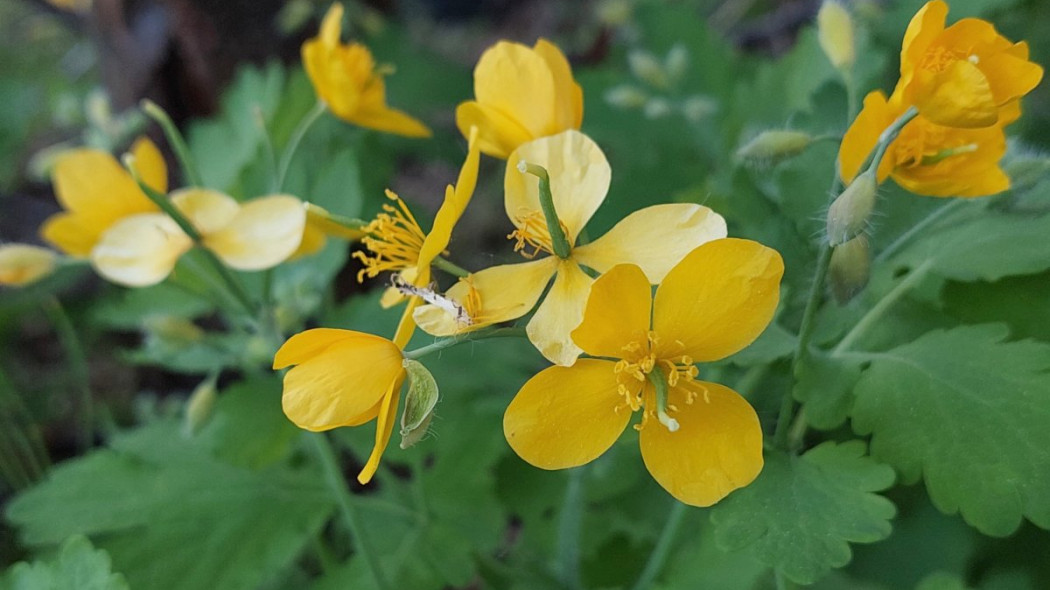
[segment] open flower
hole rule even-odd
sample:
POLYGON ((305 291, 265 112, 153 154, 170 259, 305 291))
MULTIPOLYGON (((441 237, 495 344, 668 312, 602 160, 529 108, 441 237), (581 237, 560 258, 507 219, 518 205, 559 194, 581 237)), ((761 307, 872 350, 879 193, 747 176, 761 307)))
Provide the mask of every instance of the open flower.
POLYGON ((521 144, 570 129, 580 129, 583 115, 583 91, 573 78, 569 63, 557 47, 545 39, 539 39, 533 48, 507 41, 500 41, 483 53, 474 70, 474 86, 476 100, 461 103, 456 110, 457 125, 465 137, 473 125, 478 127, 481 152, 504 159, 521 144))
MULTIPOLYGON (((356 426, 375 419, 378 423, 373 451, 357 479, 363 484, 371 480, 388 445, 395 422, 406 372, 403 365, 403 351, 414 332, 413 312, 420 301, 417 296, 411 296, 392 340, 365 333, 335 329, 311 329, 293 336, 277 351, 273 366, 275 370, 297 365, 285 375, 282 404, 286 416, 301 429, 322 431, 344 426, 356 426)), ((400 271, 406 283, 415 287, 427 287, 430 281, 432 261, 447 247, 453 228, 472 197, 477 180, 480 155, 477 147, 476 132, 471 132, 467 156, 455 185, 447 186, 444 200, 430 232, 424 236, 410 214, 403 221, 412 223, 379 224, 371 229, 373 242, 365 242, 373 251, 373 257, 366 257, 365 263, 387 270, 400 271), (403 248, 406 238, 402 233, 420 238, 409 241, 410 248, 403 248)))
MULTIPOLYGON (((46 220, 40 230, 43 238, 69 256, 88 257, 102 234, 120 219, 139 213, 159 212, 159 208, 145 195, 132 177, 109 153, 92 149, 76 149, 60 157, 56 163, 52 175, 56 196, 65 211, 55 214, 46 220)), ((137 140, 130 149, 142 179, 146 185, 161 193, 167 190, 167 170, 162 155, 150 140, 144 137, 137 140)))
POLYGON ((530 464, 545 469, 562 469, 586 464, 604 453, 622 433, 636 410, 642 413, 638 428, 643 461, 654 479, 678 500, 696 506, 709 506, 754 480, 762 468, 762 435, 758 417, 746 400, 726 386, 699 380, 694 362, 716 361, 739 351, 754 341, 770 322, 778 302, 783 263, 778 253, 753 241, 722 238, 699 246, 669 272, 653 298, 648 278, 636 265, 618 265, 596 280, 588 300, 582 324, 572 332, 575 341, 593 358, 581 359, 571 367, 549 367, 526 382, 505 412, 504 436, 515 452, 530 464))
POLYGON ((652 283, 658 283, 684 255, 702 243, 726 236, 725 220, 706 207, 694 204, 671 204, 651 206, 635 212, 620 221, 608 233, 588 244, 576 246, 578 235, 606 197, 612 172, 600 148, 584 134, 572 130, 522 145, 509 157, 505 181, 505 208, 516 229, 509 237, 516 241, 515 249, 534 261, 491 267, 462 279, 445 294, 454 305, 424 305, 415 314, 416 323, 431 335, 446 336, 521 317, 534 307, 553 276, 553 285, 526 328, 530 340, 545 357, 559 365, 571 365, 581 351, 569 335, 583 317, 583 308, 593 279, 581 267, 603 272, 619 263, 637 263, 652 283), (565 259, 555 256, 550 236, 540 204, 537 178, 518 171, 517 164, 522 161, 544 167, 549 173, 554 206, 571 250, 565 259))
POLYGON ((318 96, 337 117, 353 124, 385 132, 414 137, 427 137, 431 135, 430 130, 415 118, 386 105, 385 88, 381 70, 377 70, 375 62, 369 50, 363 45, 356 43, 345 45, 340 42, 343 7, 337 1, 330 8, 323 20, 319 35, 306 41, 301 50, 304 67, 318 96))
POLYGON ((1028 60, 1029 52, 1026 42, 1013 43, 998 33, 992 24, 981 19, 967 18, 945 28, 948 5, 941 0, 933 0, 922 7, 910 22, 902 44, 899 89, 904 104, 917 106, 921 114, 932 123, 943 126, 971 128, 987 127, 1000 122, 1000 110, 1029 92, 1040 82, 1044 69, 1028 60))
MULTIPOLYGON (((1011 122, 1020 114, 1018 109, 1003 113, 1000 124, 974 129, 941 126, 930 121, 921 114, 904 126, 897 138, 890 144, 878 170, 877 176, 879 183, 891 176, 899 185, 916 194, 943 197, 976 197, 994 194, 1008 189, 1011 181, 998 164, 1006 152, 1006 143, 1002 125, 1011 122)), ((840 175, 847 184, 857 175, 882 134, 906 109, 898 93, 888 100, 881 92, 873 92, 865 97, 863 109, 844 136, 839 153, 840 175)))
POLYGON ((23 286, 39 280, 52 273, 57 265, 58 257, 55 252, 49 249, 26 244, 1 244, 0 249, 0 285, 23 286))

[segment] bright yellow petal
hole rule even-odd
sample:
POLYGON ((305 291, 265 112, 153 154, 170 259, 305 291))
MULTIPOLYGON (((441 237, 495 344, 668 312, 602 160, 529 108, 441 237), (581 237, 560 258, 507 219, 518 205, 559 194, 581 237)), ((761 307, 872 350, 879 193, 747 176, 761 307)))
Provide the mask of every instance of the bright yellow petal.
POLYGON ((108 224, 128 214, 156 211, 157 207, 142 193, 127 171, 108 153, 91 149, 77 149, 65 154, 59 158, 53 171, 52 178, 58 200, 66 210, 83 215, 85 219, 108 224))
POLYGON ((321 25, 318 38, 323 44, 329 47, 337 47, 340 43, 341 32, 344 9, 341 3, 337 1, 332 4, 326 13, 321 25))
POLYGON ((101 230, 85 226, 83 217, 75 213, 61 212, 49 217, 42 225, 39 232, 42 238, 66 254, 75 257, 87 257, 97 241, 101 230))
POLYGON ((509 157, 505 175, 505 208, 510 219, 519 227, 521 218, 528 214, 541 211, 538 193, 538 180, 535 176, 519 171, 517 167, 519 161, 542 166, 548 171, 553 199, 558 218, 565 227, 570 244, 574 243, 579 233, 604 200, 610 184, 611 170, 603 152, 593 140, 578 131, 570 130, 550 137, 545 137, 522 145, 509 157))
POLYGON ((533 139, 532 134, 515 120, 502 112, 474 101, 466 101, 457 106, 456 113, 456 124, 464 137, 469 137, 470 129, 475 126, 478 130, 478 145, 481 152, 500 159, 505 159, 519 146, 533 139))
POLYGON ((331 346, 340 342, 357 337, 359 333, 341 329, 323 328, 317 328, 304 331, 296 334, 289 338, 276 352, 272 367, 276 371, 292 365, 303 363, 318 355, 331 346))
MULTIPOLYGON (((863 108, 845 134, 841 143, 838 158, 840 176, 847 185, 854 179, 878 142, 880 134, 893 122, 894 116, 884 94, 880 91, 874 91, 865 96, 863 108)), ((879 181, 884 180, 892 166, 891 157, 885 157, 884 162, 887 167, 883 176, 883 167, 880 167, 879 181)))
POLYGON ((713 505, 731 492, 749 484, 757 477, 763 467, 761 427, 756 412, 741 396, 731 389, 716 383, 694 382, 689 386, 698 395, 688 404, 680 387, 672 390, 669 401, 678 408, 670 414, 681 426, 674 433, 655 420, 649 420, 642 429, 639 439, 644 463, 656 481, 675 498, 686 504, 703 507, 713 505))
POLYGON ((554 283, 527 326, 526 331, 530 341, 552 363, 564 366, 572 365, 583 350, 572 341, 571 333, 582 322, 584 309, 593 279, 584 272, 572 259, 560 261, 554 283))
POLYGON ((314 336, 310 330, 299 335, 300 341, 290 340, 278 352, 274 365, 281 365, 295 358, 299 363, 284 376, 283 409, 287 417, 299 427, 313 431, 321 431, 356 422, 361 415, 373 409, 403 372, 401 350, 387 339, 359 332, 343 331, 339 339, 330 331, 314 336))
POLYGON ((406 374, 402 371, 383 398, 381 406, 377 415, 377 428, 374 446, 368 460, 357 477, 358 481, 363 485, 369 483, 377 470, 383 453, 388 445, 396 419, 402 385, 406 374))
POLYGON ((241 208, 238 202, 231 197, 218 191, 202 188, 185 188, 172 193, 170 198, 173 204, 186 219, 200 232, 206 235, 220 230, 227 226, 236 216, 241 208))
POLYGON ((290 259, 297 259, 301 257, 309 256, 321 251, 327 243, 327 238, 324 232, 315 225, 310 223, 309 217, 304 228, 302 238, 299 246, 290 259))
POLYGON ((622 264, 614 267, 600 277, 592 284, 581 323, 571 334, 573 341, 588 355, 616 358, 622 358, 625 352, 624 347, 632 342, 646 343, 650 328, 652 301, 652 289, 649 281, 639 267, 632 264, 622 264))
POLYGON ((166 164, 162 154, 155 144, 147 137, 143 136, 136 140, 130 151, 135 161, 135 168, 144 183, 157 192, 162 194, 168 192, 168 181, 166 164))
POLYGON ((360 126, 388 133, 409 137, 425 138, 431 136, 432 132, 427 126, 417 119, 400 110, 389 107, 384 104, 376 107, 368 107, 362 106, 347 120, 360 126))
POLYGON ((581 264, 603 272, 617 264, 626 263, 638 265, 653 284, 661 282, 668 271, 686 255, 701 244, 726 237, 727 232, 725 220, 709 208, 694 204, 665 204, 652 206, 633 212, 618 223, 607 233, 589 244, 574 249, 573 257, 581 264))
POLYGON ((921 114, 934 123, 950 127, 979 128, 994 125, 998 119, 998 106, 988 80, 978 66, 966 60, 957 60, 936 75, 916 94, 915 99, 921 114))
POLYGON ((57 256, 55 252, 49 249, 26 244, 2 244, 0 248, 0 285, 23 286, 36 281, 50 274, 54 269, 57 263, 57 256))
POLYGON ((632 414, 626 407, 617 409, 624 399, 618 392, 613 362, 596 359, 582 359, 571 367, 549 367, 526 382, 507 408, 503 422, 506 439, 514 451, 528 463, 543 469, 561 469, 583 465, 597 458, 611 446, 624 430, 632 414))
POLYGON ((138 287, 150 286, 161 282, 171 273, 179 257, 192 247, 192 241, 169 216, 161 213, 147 213, 128 216, 111 226, 101 237, 91 252, 91 263, 100 275, 111 281, 125 286, 138 287))
POLYGON ((744 348, 756 339, 770 322, 778 304, 780 282, 784 268, 779 253, 754 241, 726 238, 704 244, 685 257, 666 277, 656 292, 652 325, 662 340, 656 355, 660 358, 688 355, 698 362, 719 360, 744 348))
POLYGON ((906 30, 902 44, 901 59, 901 81, 906 84, 910 81, 912 75, 929 47, 943 31, 948 9, 947 4, 941 0, 935 0, 925 4, 911 20, 906 30))
POLYGON ((544 59, 553 77, 555 92, 555 101, 554 110, 556 130, 579 129, 582 123, 583 113, 583 96, 582 89, 573 78, 569 62, 558 47, 545 39, 539 38, 534 46, 534 51, 544 59))
POLYGON ((427 333, 436 336, 445 336, 470 331, 523 316, 533 308, 558 267, 558 258, 548 257, 542 259, 516 264, 501 265, 485 269, 459 280, 444 296, 469 315, 469 323, 459 322, 457 310, 448 305, 429 304, 420 306, 414 314, 415 323, 427 333))
POLYGON ((204 235, 204 244, 229 266, 239 270, 260 270, 273 267, 288 259, 299 248, 306 222, 306 213, 301 201, 295 197, 284 195, 275 195, 256 199, 245 204, 227 226, 217 232, 204 235))
POLYGON ((1043 74, 1043 68, 1023 58, 1016 57, 1004 51, 983 59, 979 65, 989 82, 997 105, 1003 105, 1012 100, 1023 96, 1035 88, 1041 81, 1043 74))
POLYGON ((558 131, 555 120, 555 82, 547 62, 536 52, 522 44, 500 41, 482 54, 474 70, 474 89, 477 102, 502 113, 516 121, 534 137, 542 137, 558 131))
POLYGON ((477 145, 477 134, 476 129, 469 135, 468 153, 458 177, 456 185, 447 187, 444 200, 435 217, 433 227, 424 240, 418 256, 418 266, 427 266, 446 249, 451 238, 452 231, 471 199, 477 182, 480 156, 477 145))

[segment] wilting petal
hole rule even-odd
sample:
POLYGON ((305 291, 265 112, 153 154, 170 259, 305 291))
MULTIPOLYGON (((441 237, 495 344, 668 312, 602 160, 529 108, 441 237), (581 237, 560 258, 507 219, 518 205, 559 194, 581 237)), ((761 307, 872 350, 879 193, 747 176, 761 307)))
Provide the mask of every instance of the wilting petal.
POLYGON ((784 268, 780 254, 754 241, 726 238, 704 244, 685 257, 666 277, 658 289, 654 301, 653 327, 661 339, 657 355, 660 359, 687 354, 698 362, 715 361, 741 350, 755 340, 771 321, 779 299, 779 287, 784 268))
POLYGON ((260 270, 273 267, 287 259, 298 249, 306 222, 306 214, 301 202, 297 198, 285 195, 274 195, 253 200, 243 205, 227 226, 217 232, 204 235, 204 244, 231 267, 240 270, 260 270))
POLYGON ((170 198, 173 204, 186 219, 201 233, 207 235, 218 231, 226 227, 236 216, 241 208, 238 202, 231 197, 215 190, 200 188, 185 188, 172 193, 170 198))
POLYGON ((591 287, 581 324, 570 334, 574 342, 588 355, 620 358, 624 357, 624 347, 632 342, 645 343, 650 328, 652 301, 652 288, 648 279, 639 267, 632 264, 617 265, 594 281, 591 287))
POLYGON ((583 113, 583 96, 582 89, 572 76, 570 64, 558 47, 545 39, 539 38, 534 46, 534 51, 546 62, 554 80, 555 95, 554 122, 557 130, 572 129, 579 129, 582 123, 583 113))
POLYGON ((989 82, 980 68, 966 60, 957 60, 940 72, 916 94, 915 99, 920 112, 925 118, 937 124, 951 127, 978 128, 993 125, 998 121, 998 107, 989 82))
POLYGON ((624 401, 617 388, 613 362, 595 359, 581 359, 573 367, 549 367, 526 382, 507 408, 503 422, 506 439, 514 451, 523 459, 534 466, 545 469, 560 469, 583 465, 595 459, 607 450, 621 434, 629 421, 632 413, 626 406, 618 408, 624 401))
POLYGON ((387 339, 361 332, 326 330, 310 330, 292 338, 279 350, 275 359, 275 366, 284 366, 292 361, 298 364, 285 375, 282 405, 286 416, 302 429, 320 431, 359 422, 362 414, 371 411, 403 373, 401 350, 387 339))
POLYGON ((508 216, 517 225, 523 214, 541 211, 538 189, 538 178, 517 169, 518 162, 523 161, 544 167, 549 173, 553 202, 559 219, 565 228, 570 244, 574 244, 577 236, 606 197, 611 180, 611 169, 602 151, 594 141, 578 131, 570 130, 549 137, 545 137, 522 145, 509 157, 505 177, 505 205, 508 216))
POLYGON ((147 137, 143 136, 136 140, 130 150, 135 162, 135 169, 144 183, 155 191, 162 194, 166 193, 168 189, 168 181, 166 164, 163 155, 154 143, 147 137))
MULTIPOLYGON (((838 158, 840 176, 847 185, 854 179, 878 142, 880 135, 893 121, 895 117, 884 94, 880 91, 870 92, 865 98, 863 108, 845 134, 841 143, 838 158)), ((878 177, 880 182, 887 177, 892 169, 892 158, 886 157, 880 167, 878 177)))
POLYGON ((53 271, 57 263, 57 256, 55 252, 49 249, 26 244, 2 244, 0 248, 0 285, 23 286, 39 280, 53 271))
POLYGON ((604 272, 616 264, 627 263, 638 265, 653 284, 661 282, 669 270, 687 254, 700 245, 709 241, 726 237, 727 233, 725 220, 709 208, 694 204, 664 204, 651 206, 634 212, 620 221, 607 233, 593 242, 574 249, 573 256, 582 265, 604 272))
POLYGON ((140 287, 153 285, 161 282, 170 274, 180 256, 192 247, 192 241, 169 216, 161 213, 148 213, 129 216, 116 223, 103 233, 91 253, 91 262, 98 273, 110 281, 127 286, 140 287))
POLYGON ((477 102, 506 115, 515 120, 534 137, 541 137, 558 131, 554 125, 555 84, 552 74, 545 60, 533 50, 521 44, 504 41, 500 41, 482 54, 474 70, 474 89, 477 102))
POLYGON ((761 427, 754 409, 736 392, 717 383, 693 382, 688 387, 697 395, 689 404, 681 387, 672 390, 669 401, 678 409, 670 414, 680 425, 674 433, 655 420, 650 419, 642 429, 639 437, 642 456, 646 467, 659 484, 678 500, 689 505, 705 507, 714 504, 733 491, 751 483, 761 471, 763 464, 761 427))
POLYGON ((547 359, 556 364, 566 366, 572 365, 583 350, 572 341, 571 332, 582 322, 584 309, 593 279, 589 276, 572 260, 560 261, 554 283, 527 326, 526 331, 530 341, 547 359))

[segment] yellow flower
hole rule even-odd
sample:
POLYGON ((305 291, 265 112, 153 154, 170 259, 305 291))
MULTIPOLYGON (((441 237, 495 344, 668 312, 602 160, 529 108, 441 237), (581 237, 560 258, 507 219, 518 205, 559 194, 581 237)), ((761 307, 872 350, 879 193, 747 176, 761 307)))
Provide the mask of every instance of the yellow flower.
POLYGON ((524 143, 571 129, 580 129, 583 115, 583 91, 573 78, 568 61, 555 45, 544 39, 539 39, 533 48, 502 40, 484 52, 474 70, 474 85, 476 101, 461 102, 456 111, 457 125, 465 137, 473 125, 478 127, 481 152, 503 159, 524 143))
MULTIPOLYGON (((363 484, 369 482, 377 469, 393 430, 406 371, 403 366, 403 351, 416 328, 411 316, 420 300, 413 296, 409 301, 392 340, 364 333, 337 329, 312 329, 293 336, 277 351, 272 368, 276 370, 295 365, 285 376, 282 404, 286 416, 301 429, 322 431, 344 426, 356 426, 377 419, 375 442, 372 453, 357 479, 363 484)), ((467 156, 455 186, 447 186, 444 202, 436 215, 432 231, 424 236, 412 219, 413 231, 400 224, 383 225, 384 232, 374 228, 374 262, 388 270, 399 270, 414 277, 405 280, 417 287, 426 287, 430 281, 430 264, 448 245, 452 230, 471 198, 477 181, 479 158, 475 132, 471 132, 467 156), (416 236, 416 229, 421 239, 410 251, 399 248, 405 231, 416 236), (389 256, 396 257, 397 265, 385 266, 389 256)))
POLYGON ((509 237, 516 241, 515 249, 530 259, 542 253, 553 254, 551 239, 539 202, 537 178, 519 172, 517 164, 522 161, 548 169, 554 205, 572 251, 565 260, 552 255, 521 263, 495 266, 470 275, 453 286, 446 295, 458 308, 433 304, 421 306, 414 316, 418 325, 432 335, 447 336, 520 317, 533 308, 553 276, 553 285, 527 326, 529 339, 546 358, 559 365, 572 365, 581 350, 572 340, 569 333, 581 322, 585 301, 593 280, 581 267, 603 272, 620 263, 637 263, 653 283, 658 283, 684 255, 702 243, 726 236, 725 220, 706 207, 694 204, 667 204, 648 207, 628 215, 603 236, 588 244, 576 246, 578 235, 606 197, 612 172, 600 148, 588 136, 572 130, 522 145, 509 157, 505 180, 505 208, 516 229, 509 237))
POLYGON ((746 347, 767 327, 777 306, 783 263, 777 252, 752 241, 721 238, 701 245, 670 270, 653 299, 649 280, 637 265, 617 265, 595 281, 581 325, 572 332, 575 341, 593 358, 581 359, 572 367, 551 367, 537 374, 522 387, 506 411, 503 428, 509 445, 528 463, 544 469, 562 469, 586 464, 604 453, 623 432, 635 411, 643 412, 637 428, 644 465, 660 485, 680 501, 694 506, 709 506, 754 480, 762 468, 762 432, 756 413, 740 395, 723 385, 699 380, 694 362, 717 361, 746 347))
POLYGON ((2 244, 0 248, 0 285, 23 286, 34 282, 50 274, 57 265, 57 257, 56 253, 48 249, 26 244, 2 244))
POLYGON ((306 41, 301 50, 304 67, 318 96, 337 117, 356 125, 390 133, 413 137, 427 137, 432 134, 427 127, 413 117, 386 105, 385 88, 382 71, 377 69, 370 51, 363 45, 356 43, 345 45, 340 42, 343 7, 337 1, 330 8, 323 20, 319 35, 306 41))
MULTIPOLYGON (((1004 111, 999 124, 973 129, 940 126, 919 115, 905 126, 897 138, 890 144, 878 170, 877 179, 881 182, 891 176, 899 185, 916 194, 943 197, 976 197, 994 194, 1009 189, 1010 179, 998 165, 1006 150, 1005 136, 1001 124, 1009 123, 1019 115, 1019 110, 1004 111)), ((865 97, 863 109, 844 136, 839 153, 840 175, 847 184, 856 176, 884 130, 907 109, 896 94, 888 100, 881 92, 872 92, 865 97)))
MULTIPOLYGON (((87 257, 103 233, 117 221, 130 215, 159 211, 158 207, 144 194, 129 173, 108 153, 91 149, 76 149, 58 158, 52 176, 57 198, 65 211, 49 217, 41 227, 41 236, 66 254, 77 257, 87 257)), ((167 171, 162 155, 150 140, 143 137, 136 141, 131 150, 143 182, 158 192, 167 192, 167 171)))
POLYGON ((296 258, 317 253, 325 247, 328 237, 333 237, 351 242, 359 240, 367 234, 363 229, 354 229, 335 221, 332 214, 322 207, 309 203, 304 203, 306 210, 306 221, 301 242, 299 247, 291 258, 296 258))
MULTIPOLYGON (((201 234, 204 246, 213 252, 230 268, 249 271, 271 268, 289 258, 299 247, 306 223, 306 211, 300 199, 284 194, 257 198, 242 205, 227 195, 208 189, 189 188, 176 191, 171 197, 173 204, 201 234)), ((108 229, 91 251, 91 262, 99 274, 111 281, 128 286, 148 286, 161 282, 170 274, 181 255, 192 248, 193 242, 166 213, 146 213, 125 217, 108 229)))
POLYGON ((990 126, 999 122, 1001 109, 1031 91, 1041 80, 1044 69, 1028 60, 1029 50, 1026 42, 1013 43, 999 34, 991 24, 981 19, 967 18, 945 28, 948 5, 941 0, 934 0, 925 4, 913 18, 906 32, 902 46, 899 89, 905 104, 917 106, 924 117, 934 124, 952 127, 977 128, 990 126))

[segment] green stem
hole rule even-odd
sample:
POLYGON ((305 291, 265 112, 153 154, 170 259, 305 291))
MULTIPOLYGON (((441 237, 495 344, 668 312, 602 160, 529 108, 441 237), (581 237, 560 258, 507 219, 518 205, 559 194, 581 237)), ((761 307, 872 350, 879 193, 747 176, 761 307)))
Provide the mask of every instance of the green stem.
POLYGON ((793 452, 801 448, 808 425, 806 419, 806 408, 803 406, 798 412, 789 430, 787 448, 793 452))
POLYGON ((526 336, 525 328, 516 327, 504 327, 502 328, 494 328, 470 332, 440 339, 433 343, 404 353, 405 358, 414 360, 441 350, 455 346, 462 343, 492 338, 511 337, 521 337, 526 336))
POLYGON ((961 207, 963 203, 968 201, 965 199, 956 199, 951 202, 943 205, 936 209, 891 243, 874 259, 873 263, 877 264, 886 260, 898 251, 901 247, 905 245, 915 236, 926 229, 933 224, 961 207))
POLYGON ((432 261, 432 265, 447 273, 457 277, 462 278, 469 276, 470 272, 462 268, 443 257, 438 256, 432 261))
POLYGON ((632 587, 632 590, 644 590, 649 588, 662 570, 669 556, 673 543, 688 510, 688 506, 674 499, 673 504, 663 529, 652 552, 649 557, 640 576, 632 587))
POLYGON ((190 186, 203 186, 202 179, 193 161, 188 146, 172 120, 164 110, 155 103, 145 98, 140 104, 143 111, 160 125, 179 162, 187 181, 190 186))
POLYGON ((302 140, 310 128, 320 117, 327 109, 326 105, 319 100, 315 105, 301 120, 293 132, 289 140, 282 153, 278 168, 276 184, 278 193, 282 190, 285 182, 288 170, 302 140))
POLYGON ((859 321, 853 327, 832 351, 832 355, 836 356, 848 350, 872 328, 880 321, 887 311, 891 308, 909 291, 919 282, 923 279, 932 267, 932 261, 928 260, 915 268, 905 279, 901 281, 889 292, 859 321))
POLYGON ((911 106, 886 129, 882 133, 879 138, 879 142, 871 159, 868 169, 876 173, 889 146, 896 139, 903 127, 916 117, 919 113, 917 107, 911 106))
POLYGON ((346 524, 353 538, 352 540, 358 553, 362 556, 370 571, 376 586, 381 590, 389 588, 379 563, 378 556, 374 553, 367 540, 364 527, 354 499, 347 485, 330 442, 324 433, 311 433, 307 435, 314 444, 315 451, 323 469, 326 483, 336 500, 346 524))
POLYGON ((44 304, 45 310, 53 325, 70 367, 79 397, 78 410, 77 414, 80 421, 80 428, 78 438, 81 450, 85 451, 91 447, 94 441, 94 418, 92 393, 90 387, 90 372, 84 351, 72 322, 58 299, 52 296, 44 304))
POLYGON ((558 572, 561 582, 568 588, 575 590, 582 587, 579 568, 580 558, 580 549, 579 545, 582 519, 584 507, 583 478, 585 474, 585 467, 577 467, 569 471, 567 487, 558 521, 556 550, 558 557, 558 572))
POLYGON ((533 175, 538 178, 539 199, 551 239, 552 246, 555 255, 562 259, 567 259, 571 253, 571 248, 556 212, 551 191, 549 175, 546 169, 541 166, 528 163, 523 160, 518 163, 519 171, 533 175))

